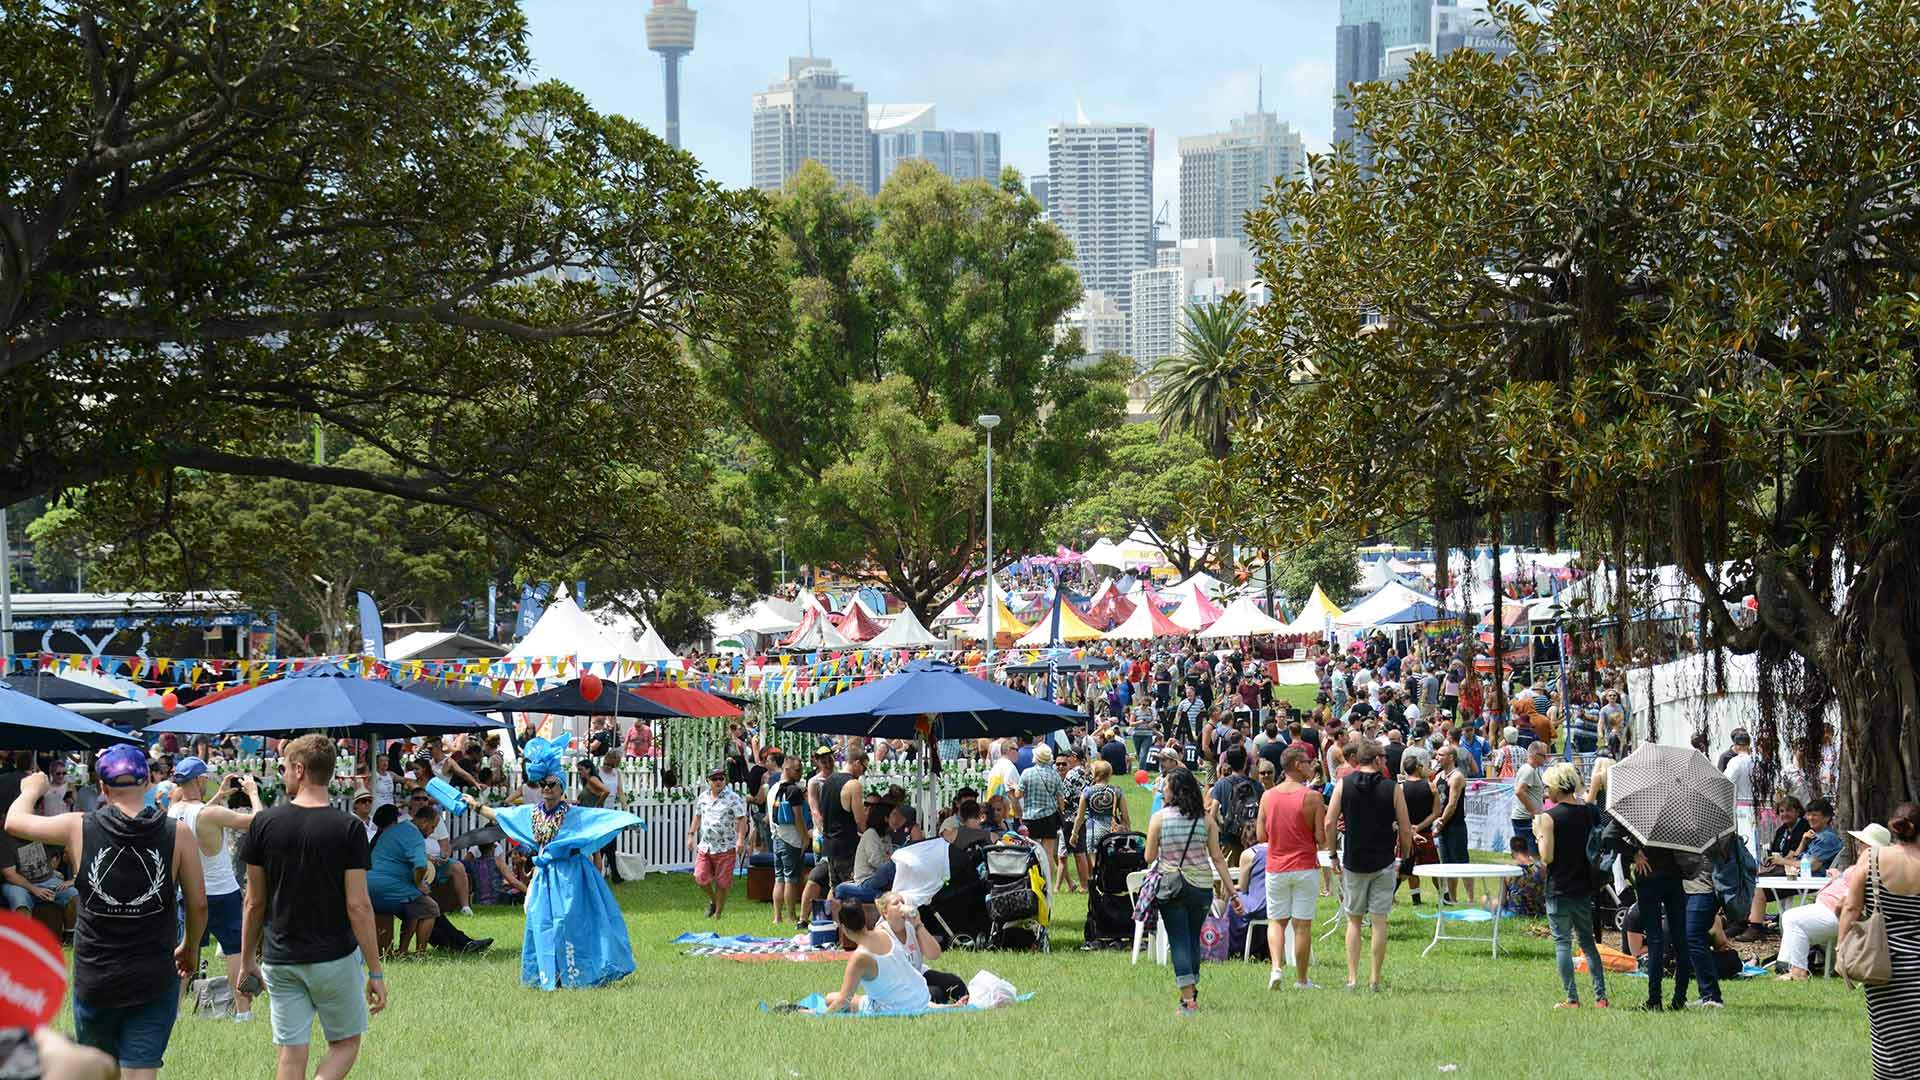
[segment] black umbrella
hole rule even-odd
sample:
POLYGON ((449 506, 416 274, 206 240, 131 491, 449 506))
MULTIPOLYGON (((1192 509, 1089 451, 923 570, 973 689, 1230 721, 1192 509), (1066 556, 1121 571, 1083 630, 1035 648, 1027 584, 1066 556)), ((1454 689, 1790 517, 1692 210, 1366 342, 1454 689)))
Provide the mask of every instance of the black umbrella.
POLYGON ((626 690, 616 683, 609 681, 602 682, 599 694, 590 701, 581 691, 579 678, 559 686, 517 699, 510 707, 512 711, 569 716, 589 716, 614 715, 629 717, 679 718, 689 715, 626 690))
POLYGON ((60 706, 83 705, 127 705, 128 699, 79 682, 48 674, 15 674, 6 676, 6 681, 12 688, 49 704, 60 706))
POLYGON ((520 699, 497 694, 482 687, 462 682, 446 683, 435 680, 396 681, 401 690, 475 713, 518 711, 520 699))
POLYGON ((506 836, 499 826, 489 824, 463 833, 449 841, 452 849, 461 850, 487 843, 500 843, 506 836))

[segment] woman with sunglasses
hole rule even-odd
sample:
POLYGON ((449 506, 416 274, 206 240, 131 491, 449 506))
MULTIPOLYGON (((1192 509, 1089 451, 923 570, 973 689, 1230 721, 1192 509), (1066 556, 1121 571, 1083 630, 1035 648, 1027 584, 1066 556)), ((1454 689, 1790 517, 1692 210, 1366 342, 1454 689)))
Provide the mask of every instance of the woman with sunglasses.
POLYGON ((544 990, 600 986, 616 981, 635 970, 625 923, 611 890, 590 857, 623 829, 642 823, 637 816, 617 810, 571 805, 565 799, 565 767, 562 759, 571 735, 556 740, 530 739, 523 747, 526 775, 541 797, 533 804, 494 809, 467 795, 467 805, 500 828, 511 841, 533 852, 534 873, 528 885, 522 957, 522 984, 544 990))

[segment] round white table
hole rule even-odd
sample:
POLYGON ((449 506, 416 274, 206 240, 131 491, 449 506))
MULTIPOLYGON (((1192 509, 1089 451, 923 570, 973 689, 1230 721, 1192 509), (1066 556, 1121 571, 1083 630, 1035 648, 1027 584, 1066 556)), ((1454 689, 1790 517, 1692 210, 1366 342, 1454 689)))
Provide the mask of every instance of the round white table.
POLYGON ((1783 911, 1792 906, 1807 902, 1817 893, 1831 883, 1831 879, 1826 877, 1805 878, 1796 876, 1763 876, 1756 880, 1756 888, 1779 893, 1783 911), (1788 904, 1789 897, 1795 899, 1795 904, 1788 904))
POLYGON ((1521 868, 1512 864, 1480 863, 1434 863, 1415 867, 1412 871, 1416 876, 1435 879, 1434 889, 1439 903, 1439 915, 1435 922, 1435 936, 1422 953, 1423 958, 1442 940, 1490 941, 1493 958, 1497 958, 1500 927, 1504 903, 1504 886, 1496 884, 1493 899, 1491 937, 1467 934, 1450 934, 1446 932, 1448 904, 1438 879, 1482 879, 1496 882, 1521 876, 1521 868))

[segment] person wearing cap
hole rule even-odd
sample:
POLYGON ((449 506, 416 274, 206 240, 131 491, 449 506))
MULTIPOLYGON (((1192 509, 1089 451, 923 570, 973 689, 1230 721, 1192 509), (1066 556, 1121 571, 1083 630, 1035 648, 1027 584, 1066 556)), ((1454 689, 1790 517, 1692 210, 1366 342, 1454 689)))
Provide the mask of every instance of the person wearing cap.
POLYGON ((167 816, 186 825, 199 841, 208 911, 206 934, 216 939, 228 970, 229 986, 233 988, 234 1020, 250 1021, 252 996, 239 990, 241 926, 244 905, 240 884, 227 849, 227 830, 246 830, 254 814, 263 809, 255 780, 249 776, 234 775, 221 782, 215 796, 234 789, 244 793, 251 808, 240 812, 209 796, 210 779, 206 763, 196 755, 179 759, 173 773, 175 789, 166 807, 167 816))
MULTIPOLYGON (((1818 893, 1814 903, 1804 903, 1783 912, 1781 919, 1781 942, 1778 959, 1787 970, 1776 978, 1780 981, 1798 981, 1810 978, 1809 958, 1812 947, 1819 946, 1831 953, 1838 936, 1840 910, 1850 889, 1866 875, 1869 862, 1863 853, 1844 874, 1833 877, 1818 893)), ((1887 826, 1875 823, 1847 834, 1868 848, 1881 849, 1892 843, 1893 837, 1887 826)))
POLYGON ((708 898, 707 918, 718 918, 723 915, 727 897, 733 883, 734 864, 739 850, 746 842, 749 826, 749 809, 743 797, 727 785, 726 768, 716 767, 707 774, 708 788, 695 801, 687 835, 687 845, 694 853, 694 881, 708 898))
POLYGON ((127 1080, 153 1080, 162 1066, 180 1000, 179 979, 192 975, 207 915, 198 841, 186 826, 143 804, 150 773, 143 750, 121 744, 102 752, 95 765, 105 802, 93 812, 40 816, 35 812, 49 782, 44 773, 23 777, 19 795, 6 813, 6 831, 16 838, 65 847, 83 870, 76 883, 80 901, 73 946, 72 1007, 77 1041, 113 1056, 127 1080), (184 937, 180 936, 176 905, 185 902, 184 937))

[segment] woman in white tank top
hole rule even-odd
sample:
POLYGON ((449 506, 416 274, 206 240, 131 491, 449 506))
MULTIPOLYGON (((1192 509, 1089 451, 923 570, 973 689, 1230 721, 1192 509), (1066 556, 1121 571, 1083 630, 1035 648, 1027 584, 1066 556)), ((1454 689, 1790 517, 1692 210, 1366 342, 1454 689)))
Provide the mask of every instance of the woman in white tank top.
POLYGON ((869 924, 864 905, 848 903, 841 906, 837 914, 838 925, 857 947, 848 961, 841 988, 827 995, 827 1010, 874 1013, 905 1013, 940 1007, 933 1005, 926 980, 909 960, 904 949, 884 930, 869 924))

